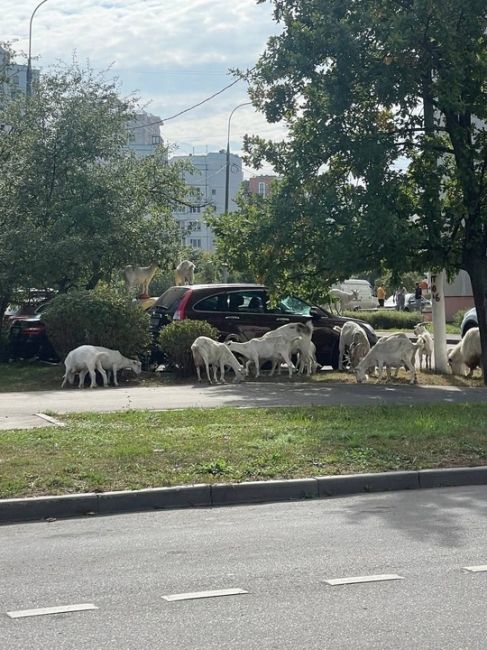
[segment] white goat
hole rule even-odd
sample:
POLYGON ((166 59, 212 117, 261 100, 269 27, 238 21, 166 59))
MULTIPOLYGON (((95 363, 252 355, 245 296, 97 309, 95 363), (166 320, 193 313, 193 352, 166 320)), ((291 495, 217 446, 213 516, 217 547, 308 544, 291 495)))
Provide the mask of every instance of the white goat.
POLYGON ((414 332, 417 336, 419 363, 420 370, 422 370, 423 360, 423 355, 425 358, 425 369, 431 371, 432 367, 432 360, 434 344, 433 339, 431 335, 426 328, 425 323, 418 323, 414 328, 414 332))
POLYGON ((175 281, 177 286, 187 284, 192 285, 194 282, 194 271, 195 267, 194 263, 188 260, 184 260, 177 265, 175 272, 175 281))
POLYGON ((299 374, 307 374, 308 377, 320 367, 316 359, 316 346, 311 340, 306 337, 301 337, 292 348, 292 353, 297 353, 298 357, 297 366, 299 374))
POLYGON ((343 291, 339 289, 330 289, 329 296, 336 299, 337 311, 341 314, 349 303, 353 300, 359 300, 359 296, 358 291, 354 289, 351 292, 343 291))
POLYGON ((140 267, 129 265, 125 267, 124 274, 125 282, 128 290, 135 287, 140 287, 141 292, 140 296, 148 296, 149 285, 154 275, 159 267, 158 263, 153 263, 149 266, 145 267, 140 267))
POLYGON ((350 366, 352 369, 356 367, 361 360, 367 355, 371 348, 370 343, 364 331, 361 328, 360 331, 355 331, 352 338, 352 342, 349 348, 349 352, 350 366))
POLYGON ((469 329, 461 341, 452 349, 448 355, 448 362, 451 368, 453 374, 470 377, 477 366, 482 367, 481 362, 481 345, 479 327, 469 329), (468 370, 467 375, 465 370, 468 370))
MULTIPOLYGON (((289 340, 282 336, 265 337, 255 338, 243 343, 232 341, 228 341, 226 345, 231 350, 240 354, 248 359, 246 366, 247 370, 252 362, 255 366, 256 372, 256 377, 260 377, 260 366, 262 362, 267 360, 276 361, 280 364, 283 360, 287 365, 290 378, 296 369, 291 359, 291 354, 292 346, 299 337, 289 340)), ((273 374, 274 368, 274 364, 271 374, 273 374)))
MULTIPOLYGON (((316 362, 316 348, 312 342, 312 336, 314 328, 311 319, 305 323, 289 323, 279 327, 264 334, 262 338, 284 337, 286 340, 295 342, 291 350, 291 355, 297 354, 298 358, 297 364, 299 373, 303 374, 305 370, 310 374, 316 370, 318 364, 316 362)), ((273 375, 277 366, 278 372, 280 376, 280 360, 274 359, 270 375, 273 375)))
POLYGON ((397 333, 384 338, 379 339, 375 346, 371 348, 367 355, 362 359, 354 370, 358 384, 367 379, 367 371, 371 368, 379 367, 379 376, 377 382, 382 378, 384 365, 386 367, 387 375, 387 381, 391 380, 391 367, 398 368, 403 365, 411 372, 411 384, 416 383, 416 374, 414 362, 414 358, 418 344, 413 344, 404 333, 397 333))
POLYGON ((235 374, 235 382, 241 381, 245 375, 244 368, 239 363, 235 357, 225 344, 213 340, 208 337, 200 336, 191 344, 191 349, 197 373, 198 379, 201 382, 200 368, 205 365, 208 381, 211 385, 211 380, 209 367, 213 365, 213 378, 215 383, 218 383, 217 372, 217 368, 220 367, 220 379, 224 384, 225 366, 230 366, 233 370, 235 374))
MULTIPOLYGON (((344 359, 347 349, 348 349, 350 355, 350 348, 353 342, 355 333, 363 343, 364 340, 368 343, 367 337, 362 327, 357 323, 353 321, 348 321, 342 326, 334 326, 333 329, 340 334, 339 345, 339 358, 338 369, 342 371, 344 359)), ((370 351, 370 343, 368 349, 370 351)))
POLYGON ((67 382, 73 385, 75 376, 79 372, 79 389, 83 388, 86 375, 89 373, 91 380, 90 388, 96 387, 96 370, 98 370, 102 376, 104 386, 107 386, 107 375, 103 367, 101 360, 103 353, 97 350, 95 346, 87 345, 82 345, 69 352, 64 362, 66 370, 63 379, 61 387, 63 388, 67 382))
POLYGON ((112 375, 114 385, 118 387, 117 372, 124 369, 131 370, 137 375, 140 375, 143 367, 139 359, 131 359, 124 356, 117 350, 110 349, 100 346, 93 346, 100 354, 99 359, 104 370, 107 371, 107 376, 110 380, 110 374, 112 375))

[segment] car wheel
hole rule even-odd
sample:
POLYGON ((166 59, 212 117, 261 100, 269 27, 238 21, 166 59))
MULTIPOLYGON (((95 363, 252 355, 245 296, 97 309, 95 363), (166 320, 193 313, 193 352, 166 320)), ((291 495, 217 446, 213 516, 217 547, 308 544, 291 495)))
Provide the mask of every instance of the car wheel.
POLYGON ((409 307, 405 306, 404 309, 405 312, 409 312, 410 311, 409 307))
POLYGON ((471 321, 466 323, 463 330, 461 334, 462 339, 463 338, 469 330, 475 327, 478 327, 478 324, 474 322, 471 321))
POLYGON ((238 335, 234 334, 228 334, 224 340, 225 344, 226 343, 230 341, 238 342, 242 342, 238 335))

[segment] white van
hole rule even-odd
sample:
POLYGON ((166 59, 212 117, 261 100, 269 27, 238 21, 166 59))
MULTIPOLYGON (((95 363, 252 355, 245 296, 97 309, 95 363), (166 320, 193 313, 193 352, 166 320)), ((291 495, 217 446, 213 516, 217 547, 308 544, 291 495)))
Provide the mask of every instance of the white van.
POLYGON ((340 283, 334 284, 332 288, 335 288, 349 293, 354 290, 357 291, 358 296, 358 300, 351 300, 347 305, 346 310, 374 309, 378 307, 378 300, 373 294, 372 286, 370 284, 367 280, 353 279, 349 279, 340 283))

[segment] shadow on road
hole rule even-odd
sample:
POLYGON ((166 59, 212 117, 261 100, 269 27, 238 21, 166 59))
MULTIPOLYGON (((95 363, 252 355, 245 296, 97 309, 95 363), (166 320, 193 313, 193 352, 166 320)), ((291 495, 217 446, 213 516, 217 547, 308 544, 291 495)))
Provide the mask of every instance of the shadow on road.
POLYGON ((396 505, 390 506, 390 495, 375 495, 373 504, 369 506, 364 501, 344 508, 347 516, 358 530, 371 519, 381 519, 383 524, 404 533, 416 541, 441 547, 463 547, 470 531, 469 522, 470 515, 481 516, 487 519, 487 503, 484 493, 479 495, 478 488, 442 488, 441 493, 437 490, 431 491, 427 489, 413 493, 406 491, 396 493, 396 505))

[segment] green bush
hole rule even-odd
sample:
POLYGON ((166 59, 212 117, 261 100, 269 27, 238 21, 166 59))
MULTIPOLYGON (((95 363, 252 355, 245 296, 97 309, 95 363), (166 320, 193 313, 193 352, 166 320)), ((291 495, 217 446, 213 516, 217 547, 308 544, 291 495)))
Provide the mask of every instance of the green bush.
POLYGON ((191 346, 195 339, 200 336, 206 336, 215 340, 218 340, 218 331, 207 322, 196 320, 186 319, 182 321, 175 321, 163 328, 159 334, 158 342, 161 352, 167 356, 168 361, 174 365, 179 376, 190 376, 194 371, 194 365, 191 350, 191 346))
POLYGON ((142 353, 150 347, 151 339, 149 329, 149 315, 127 297, 113 292, 106 288, 91 290, 78 290, 56 296, 43 314, 43 320, 46 325, 47 334, 60 358, 64 358, 70 350, 84 344, 98 345, 118 350, 127 357, 142 353))
POLYGON ((454 314, 452 318, 452 324, 459 328, 460 328, 463 318, 465 314, 468 309, 461 309, 454 314))
POLYGON ((417 312, 403 312, 392 310, 379 310, 375 311, 364 311, 344 312, 345 317, 358 318, 367 322, 376 330, 398 329, 412 329, 417 323, 421 321, 421 315, 417 312))

